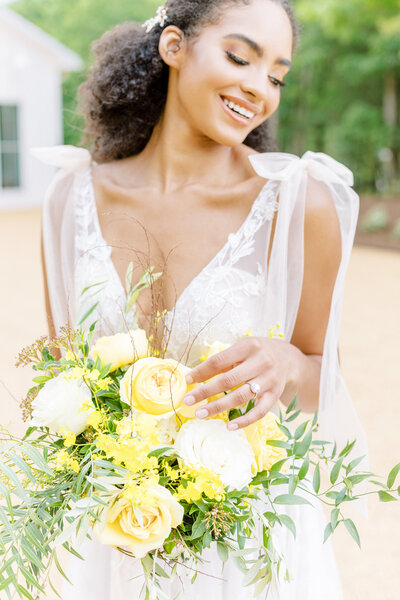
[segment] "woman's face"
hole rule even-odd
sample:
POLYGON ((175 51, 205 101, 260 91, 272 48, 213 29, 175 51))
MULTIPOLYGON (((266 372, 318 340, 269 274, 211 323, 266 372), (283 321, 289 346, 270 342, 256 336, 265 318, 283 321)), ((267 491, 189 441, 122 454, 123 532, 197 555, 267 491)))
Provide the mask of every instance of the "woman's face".
POLYGON ((223 145, 232 146, 242 143, 250 132, 271 116, 279 106, 282 80, 289 70, 293 41, 292 27, 288 15, 280 5, 269 0, 254 0, 248 5, 238 6, 228 5, 217 23, 205 27, 195 39, 189 42, 175 78, 175 96, 178 109, 194 132, 223 145))

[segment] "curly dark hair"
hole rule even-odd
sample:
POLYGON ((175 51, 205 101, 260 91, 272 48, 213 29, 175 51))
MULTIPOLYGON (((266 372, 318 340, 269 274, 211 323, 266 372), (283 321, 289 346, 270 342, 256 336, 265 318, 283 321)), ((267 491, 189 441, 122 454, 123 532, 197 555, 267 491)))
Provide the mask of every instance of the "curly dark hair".
MULTIPOLYGON (((168 0, 166 4, 168 8, 168 19, 164 26, 157 25, 148 33, 138 24, 130 22, 118 26, 107 32, 92 46, 96 59, 90 71, 88 79, 79 88, 80 109, 86 119, 85 142, 90 144, 93 158, 99 162, 105 162, 135 155, 142 151, 150 139, 153 130, 160 118, 166 101, 168 84, 169 67, 163 61, 158 50, 161 33, 166 26, 172 24, 181 29, 186 39, 193 39, 204 26, 216 22, 225 7, 231 4, 249 4, 252 0, 168 0)), ((272 146, 267 121, 250 133, 244 143, 260 152, 271 150, 272 146)), ((291 21, 295 47, 298 41, 299 29, 291 4, 286 0, 271 0, 283 7, 291 21)))

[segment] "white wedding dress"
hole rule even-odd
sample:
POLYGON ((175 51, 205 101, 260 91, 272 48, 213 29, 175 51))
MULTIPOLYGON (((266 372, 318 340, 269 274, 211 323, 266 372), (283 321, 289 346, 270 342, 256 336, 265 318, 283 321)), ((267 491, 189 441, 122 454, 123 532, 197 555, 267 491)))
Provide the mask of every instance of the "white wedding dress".
MULTIPOLYGON (((214 341, 233 343, 250 329, 255 336, 266 336, 270 327, 280 322, 286 340, 290 341, 296 319, 302 287, 304 239, 304 213, 308 177, 312 177, 328 188, 336 208, 342 234, 342 259, 335 287, 323 355, 320 394, 320 430, 322 439, 336 439, 342 446, 349 440, 358 439, 356 456, 366 454, 365 437, 340 374, 337 353, 339 325, 345 276, 352 246, 358 211, 358 197, 351 188, 353 178, 349 170, 326 155, 308 152, 302 158, 280 153, 259 154, 250 158, 253 168, 267 181, 239 230, 229 235, 224 246, 211 261, 192 281, 177 300, 175 308, 167 314, 166 321, 171 333, 169 347, 170 355, 192 366, 204 352, 205 345, 214 341), (276 210, 277 218, 270 261, 266 269, 272 220, 276 210)), ((68 321, 75 323, 93 302, 91 297, 82 303, 80 291, 88 285, 104 282, 94 301, 100 301, 89 321, 99 320, 98 334, 112 334, 122 329, 121 310, 125 304, 124 289, 112 262, 112 249, 106 245, 100 229, 93 190, 90 154, 85 150, 67 146, 34 150, 36 157, 61 168, 47 195, 43 216, 44 250, 51 307, 57 330, 68 321)), ((279 597, 283 600, 339 600, 343 598, 330 542, 322 544, 325 518, 318 502, 313 506, 296 506, 285 509, 298 525, 296 542, 287 529, 279 528, 274 534, 275 540, 286 559, 291 580, 279 584, 279 597)), ((72 557, 68 572, 73 585, 66 584, 62 593, 63 600, 138 600, 142 584, 141 563, 95 541, 86 540, 78 550, 85 558, 84 562, 72 557)), ((165 590, 171 600, 249 600, 254 597, 254 588, 242 586, 242 573, 229 561, 223 569, 215 549, 211 548, 205 555, 208 562, 199 569, 207 575, 199 575, 193 586, 187 578, 168 581, 165 590)))

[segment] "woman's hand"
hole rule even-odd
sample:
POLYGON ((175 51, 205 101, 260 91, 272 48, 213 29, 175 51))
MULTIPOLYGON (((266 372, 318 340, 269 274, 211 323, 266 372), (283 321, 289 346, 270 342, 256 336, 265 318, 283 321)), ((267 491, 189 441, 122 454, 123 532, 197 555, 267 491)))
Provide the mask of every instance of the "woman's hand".
POLYGON ((296 393, 295 386, 297 367, 297 361, 296 357, 299 350, 283 340, 258 337, 248 337, 237 342, 227 349, 212 356, 203 363, 190 371, 186 378, 188 384, 207 382, 192 390, 185 398, 185 403, 190 406, 213 396, 226 392, 226 395, 197 410, 196 416, 203 419, 245 404, 254 397, 249 384, 258 384, 260 388, 256 404, 247 414, 228 423, 228 428, 232 430, 245 427, 265 416, 284 393, 290 391, 292 400, 296 393))

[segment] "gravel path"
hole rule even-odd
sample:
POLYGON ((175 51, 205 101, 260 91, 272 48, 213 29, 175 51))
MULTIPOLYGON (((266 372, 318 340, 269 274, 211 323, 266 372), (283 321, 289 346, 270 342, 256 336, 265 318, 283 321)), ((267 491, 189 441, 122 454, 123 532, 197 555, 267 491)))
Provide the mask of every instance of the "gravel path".
MULTIPOLYGON (((400 458, 400 253, 359 247, 354 250, 347 280, 340 349, 343 372, 368 435, 370 446, 372 471, 384 475, 400 458)), ((0 341, 0 422, 18 433, 25 429, 19 420, 18 401, 27 389, 30 381, 29 370, 15 370, 13 358, 21 348, 46 332, 40 266, 39 238, 40 214, 36 212, 0 213, 0 341)), ((345 532, 337 532, 335 544, 346 600, 398 600, 400 584, 400 504, 381 504, 371 500, 369 520, 356 515, 362 539, 362 552, 345 532)))

